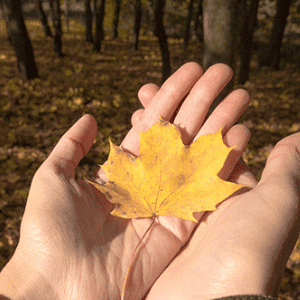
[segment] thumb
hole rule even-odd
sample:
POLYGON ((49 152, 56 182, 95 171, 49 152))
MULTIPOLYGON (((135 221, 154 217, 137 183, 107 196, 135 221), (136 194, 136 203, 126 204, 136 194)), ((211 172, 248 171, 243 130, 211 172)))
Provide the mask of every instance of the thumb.
POLYGON ((50 168, 59 173, 64 173, 73 178, 75 169, 76 169, 81 159, 87 154, 91 147, 95 138, 97 130, 97 125, 95 120, 92 116, 87 114, 81 118, 63 135, 51 153, 44 163, 41 168, 50 168))
MULTIPOLYGON (((259 201, 259 209, 264 208, 264 223, 267 224, 264 229, 266 235, 272 243, 267 248, 272 249, 272 252, 269 251, 269 258, 274 257, 278 260, 277 269, 274 267, 273 277, 276 278, 276 273, 280 274, 284 268, 289 256, 293 249, 299 235, 300 225, 300 208, 299 204, 300 196, 300 133, 296 133, 283 139, 275 146, 268 159, 260 181, 257 186, 252 190, 256 192, 256 197, 259 201)), ((278 286, 279 282, 274 285, 278 286)))
POLYGON ((295 181, 299 182, 300 178, 300 132, 282 139, 280 142, 279 141, 272 151, 267 161, 266 166, 263 172, 262 177, 260 184, 265 183, 265 181, 272 182, 277 181, 278 185, 287 184, 291 184, 295 181))
POLYGON ((283 139, 275 146, 268 159, 260 181, 255 189, 257 197, 262 200, 261 205, 265 204, 266 209, 269 211, 269 215, 273 222, 273 231, 276 231, 274 227, 278 227, 280 232, 291 245, 285 249, 292 248, 298 236, 300 223, 299 224, 300 212, 299 201, 300 197, 299 193, 300 183, 300 133, 296 133, 283 139))

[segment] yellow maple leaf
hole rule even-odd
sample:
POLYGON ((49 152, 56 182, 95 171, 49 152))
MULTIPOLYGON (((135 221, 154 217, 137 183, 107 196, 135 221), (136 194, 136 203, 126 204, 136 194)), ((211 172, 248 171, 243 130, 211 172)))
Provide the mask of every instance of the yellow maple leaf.
POLYGON ((107 163, 102 166, 108 178, 108 182, 102 185, 94 182, 91 183, 105 194, 109 201, 117 205, 111 214, 119 217, 126 218, 151 217, 159 215, 176 217, 197 222, 193 215, 194 212, 216 210, 216 205, 243 186, 220 179, 217 175, 221 169, 231 149, 223 143, 221 129, 215 133, 201 136, 188 147, 182 143, 179 126, 160 119, 148 131, 140 133, 140 152, 138 157, 134 157, 117 146, 110 142, 111 149, 107 163))

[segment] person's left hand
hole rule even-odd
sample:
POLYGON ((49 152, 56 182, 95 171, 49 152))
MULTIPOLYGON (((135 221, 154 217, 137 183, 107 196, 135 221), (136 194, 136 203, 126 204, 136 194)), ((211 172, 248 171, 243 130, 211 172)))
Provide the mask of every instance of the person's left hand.
MULTIPOLYGON (((34 176, 21 226, 20 241, 13 257, 0 275, 0 293, 12 299, 28 298, 33 299, 120 299, 125 276, 132 257, 133 250, 153 219, 122 219, 110 215, 113 205, 105 199, 101 193, 85 181, 75 182, 74 174, 79 162, 90 149, 96 134, 96 121, 87 114, 75 124, 61 139, 48 158, 34 176)), ((224 139, 228 146, 237 146, 231 153, 221 173, 223 180, 228 177, 239 159, 249 139, 249 131, 242 125, 234 125, 240 115, 249 103, 249 95, 243 90, 237 90, 229 95, 206 120, 206 116, 210 105, 216 96, 231 78, 232 72, 230 68, 221 64, 213 66, 202 76, 202 70, 197 64, 189 63, 182 67, 168 79, 160 89, 153 86, 146 86, 141 90, 140 95, 144 102, 151 98, 150 103, 143 112, 137 112, 133 117, 133 127, 122 143, 123 149, 137 156, 139 149, 139 131, 145 131, 157 121, 159 113, 164 120, 172 120, 181 127, 183 142, 187 144, 200 134, 211 133, 223 128, 224 139)), ((145 296, 150 287, 190 237, 196 223, 171 217, 163 217, 159 216, 133 264, 127 282, 125 298, 130 294, 130 299, 140 299, 145 296)), ((201 218, 201 213, 195 217, 201 218)))

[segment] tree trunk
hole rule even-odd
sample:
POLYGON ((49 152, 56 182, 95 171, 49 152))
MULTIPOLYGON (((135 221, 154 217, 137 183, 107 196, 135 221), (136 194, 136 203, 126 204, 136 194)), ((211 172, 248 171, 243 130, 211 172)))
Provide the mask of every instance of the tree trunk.
POLYGON ((255 29, 257 21, 257 16, 259 0, 244 0, 243 7, 244 15, 243 13, 243 18, 241 26, 240 45, 240 63, 238 77, 238 84, 244 84, 249 78, 250 68, 250 64, 252 53, 252 46, 254 29, 255 29))
POLYGON ((155 25, 153 21, 154 21, 155 17, 155 11, 154 13, 155 8, 155 4, 154 1, 156 0, 146 0, 146 3, 148 12, 147 17, 146 24, 149 24, 149 31, 152 33, 156 32, 155 31, 155 25))
POLYGON ((104 20, 105 8, 105 0, 98 0, 96 8, 95 23, 96 21, 96 29, 94 41, 94 49, 95 51, 100 52, 101 50, 102 41, 104 37, 103 20, 104 20))
POLYGON ((278 71, 280 63, 280 52, 282 44, 282 41, 289 11, 292 0, 277 0, 276 7, 277 12, 274 20, 273 25, 271 36, 269 44, 263 51, 262 56, 260 59, 260 66, 270 66, 278 71))
MULTIPOLYGON (((230 66, 235 71, 236 49, 238 40, 239 26, 239 19, 238 9, 240 4, 240 0, 203 0, 203 15, 204 43, 204 49, 203 66, 206 71, 211 65, 218 63, 224 63, 230 66)), ((223 98, 233 87, 233 79, 231 81, 217 98, 211 107, 212 111, 223 98)))
POLYGON ((97 6, 97 0, 93 0, 93 12, 94 18, 96 16, 97 6))
POLYGON ((113 37, 111 38, 116 39, 118 36, 118 29, 119 21, 121 6, 121 0, 116 0, 114 1, 115 7, 113 23, 113 37))
POLYGON ((91 8, 91 0, 85 0, 85 24, 86 26, 85 31, 86 37, 86 41, 90 43, 93 43, 93 34, 92 30, 93 26, 93 16, 91 8))
POLYGON ((50 0, 49 2, 52 14, 52 18, 54 30, 54 56, 57 57, 63 57, 64 55, 62 51, 62 34, 61 19, 61 15, 60 0, 50 0))
POLYGON ((53 0, 49 0, 48 3, 49 1, 49 6, 51 18, 51 20, 54 26, 54 13, 55 15, 54 10, 53 0))
POLYGON ((194 5, 194 0, 190 0, 189 4, 188 5, 188 13, 186 25, 185 31, 184 42, 184 46, 185 50, 187 50, 190 36, 190 30, 193 13, 194 5))
POLYGON ((134 23, 133 30, 132 45, 132 49, 137 50, 138 50, 139 36, 141 24, 142 12, 141 0, 135 0, 134 11, 134 23))
POLYGON ((42 4, 42 0, 35 0, 36 6, 39 16, 41 22, 43 27, 44 32, 46 37, 51 37, 53 36, 50 28, 48 24, 47 16, 43 8, 42 4))
POLYGON ((169 52, 167 36, 165 30, 163 22, 164 12, 165 0, 155 0, 155 7, 154 11, 155 17, 155 34, 158 38, 162 57, 162 80, 163 82, 170 76, 171 72, 170 54, 169 52))
POLYGON ((199 42, 203 42, 203 27, 202 23, 203 15, 203 0, 199 0, 195 18, 194 30, 197 37, 199 41, 199 42), (200 20, 201 18, 201 22, 200 20))
MULTIPOLYGON (((95 32, 96 30, 96 19, 97 5, 97 1, 99 0, 93 0, 93 5, 92 9, 93 19, 92 27, 93 29, 93 25, 94 23, 95 32)), ((93 38, 93 44, 94 42, 94 36, 93 38)), ((96 36, 96 31, 95 34, 96 36)))
POLYGON ((0 3, 5 21, 8 29, 9 37, 14 48, 16 55, 18 68, 20 76, 24 81, 38 77, 38 73, 34 57, 33 49, 29 37, 24 21, 22 10, 21 0, 1 0, 0 3))
POLYGON ((70 28, 70 26, 69 28, 70 14, 70 0, 65 0, 65 19, 67 30, 68 32, 70 28))
MULTIPOLYGON (((13 46, 13 45, 10 31, 8 27, 8 22, 5 22, 6 32, 7 30, 7 35, 10 46, 14 47, 13 46)), ((1 0, 0 1, 0 7, 2 10, 3 12, 2 3, 1 5, 1 0)), ((3 15, 4 19, 5 19, 5 15, 4 17, 3 15)), ((4 15, 4 13, 2 14, 4 15)))

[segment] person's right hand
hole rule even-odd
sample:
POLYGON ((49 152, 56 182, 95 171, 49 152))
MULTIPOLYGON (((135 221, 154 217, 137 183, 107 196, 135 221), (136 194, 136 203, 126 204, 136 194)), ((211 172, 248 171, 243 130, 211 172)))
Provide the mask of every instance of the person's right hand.
MULTIPOLYGON (((201 218, 192 235, 185 246, 156 281, 150 290, 146 298, 147 300, 172 299, 210 299, 233 295, 252 294, 276 296, 280 285, 286 263, 299 235, 300 223, 300 133, 296 133, 280 141, 274 148, 269 157, 261 179, 258 183, 243 161, 239 161, 228 179, 237 183, 248 185, 249 189, 245 190, 219 205, 216 211, 208 212, 201 218)), ((141 89, 141 101, 146 108, 159 88, 153 85, 147 85, 141 89)), ((133 115, 133 123, 138 122, 143 116, 144 111, 142 110, 133 115)), ((223 116, 230 112, 226 110, 225 101, 217 108, 223 116)), ((215 118, 213 114, 210 118, 215 118)))

